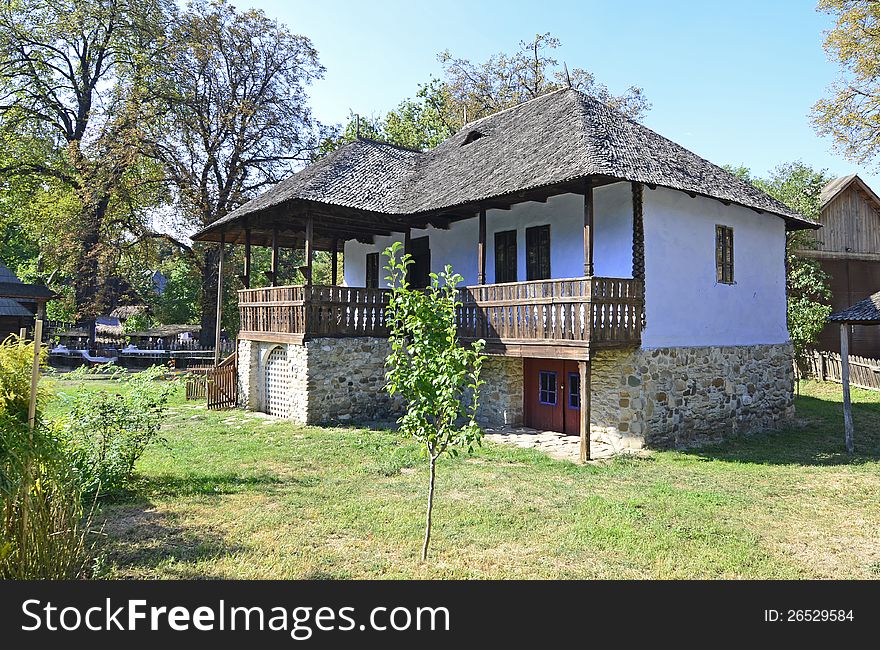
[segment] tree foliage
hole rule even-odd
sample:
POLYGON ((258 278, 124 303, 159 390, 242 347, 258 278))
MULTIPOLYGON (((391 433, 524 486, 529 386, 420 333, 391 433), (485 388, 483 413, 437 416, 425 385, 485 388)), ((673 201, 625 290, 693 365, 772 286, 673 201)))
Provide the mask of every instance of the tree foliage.
POLYGON ((258 10, 239 11, 225 0, 193 0, 174 25, 171 34, 167 66, 159 77, 157 91, 170 108, 148 133, 145 152, 161 165, 172 190, 177 223, 162 229, 145 230, 143 236, 168 240, 185 254, 201 276, 200 315, 204 342, 213 340, 217 278, 218 246, 189 243, 179 234, 200 229, 221 218, 269 185, 277 182, 297 165, 311 159, 319 140, 307 101, 306 87, 324 74, 312 41, 291 31, 258 10))
MULTIPOLYGON (((433 78, 419 87, 415 97, 403 101, 383 118, 373 118, 361 124, 361 134, 414 149, 431 149, 462 128, 465 124, 561 88, 571 87, 592 95, 635 119, 642 117, 650 107, 641 88, 632 86, 620 95, 615 95, 584 68, 566 69, 552 54, 562 43, 549 33, 537 34, 531 41, 521 41, 512 53, 497 53, 481 63, 454 56, 448 49, 437 55, 443 69, 442 78, 433 78)), ((354 139, 354 128, 351 117, 346 127, 326 144, 323 149, 331 149, 354 139)))
POLYGON ((835 17, 835 25, 826 35, 824 47, 830 59, 840 65, 841 77, 831 88, 830 96, 819 100, 813 107, 814 124, 820 134, 832 137, 839 148, 851 159, 859 163, 870 162, 880 151, 880 2, 873 0, 820 0, 819 9, 835 17))
MULTIPOLYGON (((105 266, 118 262, 122 226, 133 218, 142 218, 156 197, 155 190, 143 177, 151 170, 140 158, 137 148, 145 126, 161 108, 148 91, 166 43, 165 36, 173 9, 172 0, 12 0, 0 6, 0 137, 14 148, 0 168, 1 178, 30 177, 53 185, 52 189, 62 195, 69 206, 56 258, 72 283, 77 310, 82 317, 102 313, 108 302, 105 266)), ((46 194, 40 186, 35 194, 46 194)))
POLYGON ((444 454, 456 455, 461 448, 470 451, 482 439, 482 431, 475 420, 479 402, 484 341, 479 340, 466 347, 458 342, 456 312, 461 305, 457 285, 463 280, 448 264, 440 274, 432 273, 430 285, 426 290, 411 289, 407 279, 407 270, 413 261, 409 254, 400 256, 402 245, 398 241, 385 251, 392 294, 386 310, 386 322, 389 328, 391 351, 386 361, 386 388, 390 395, 403 397, 407 410, 398 421, 402 433, 412 437, 420 443, 429 462, 430 473, 425 535, 421 559, 426 559, 430 536, 437 460, 444 454))
MULTIPOLYGON (((831 312, 829 279, 816 260, 803 256, 802 252, 816 247, 816 240, 809 231, 789 231, 786 236, 786 259, 787 320, 789 333, 798 361, 802 361, 806 352, 817 340, 831 312)), ((728 170, 758 187, 800 214, 815 221, 819 220, 821 209, 820 193, 822 189, 831 179, 824 170, 816 170, 801 161, 778 165, 767 178, 753 177, 746 167, 727 168, 728 170)))

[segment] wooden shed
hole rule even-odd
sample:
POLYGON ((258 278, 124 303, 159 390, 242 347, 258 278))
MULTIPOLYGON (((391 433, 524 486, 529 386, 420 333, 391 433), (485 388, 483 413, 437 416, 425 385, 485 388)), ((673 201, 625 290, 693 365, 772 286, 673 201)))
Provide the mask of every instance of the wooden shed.
MULTIPOLYGON (((823 228, 813 233, 816 238, 816 250, 803 251, 804 255, 816 259, 831 279, 832 306, 835 311, 844 310, 871 295, 880 288, 880 198, 856 173, 835 179, 826 185, 821 194, 822 209, 820 218, 823 228)), ((868 357, 880 358, 880 328, 855 324, 849 331, 849 344, 850 354, 868 357)), ((837 352, 840 344, 838 328, 830 323, 819 336, 818 349, 837 352)))

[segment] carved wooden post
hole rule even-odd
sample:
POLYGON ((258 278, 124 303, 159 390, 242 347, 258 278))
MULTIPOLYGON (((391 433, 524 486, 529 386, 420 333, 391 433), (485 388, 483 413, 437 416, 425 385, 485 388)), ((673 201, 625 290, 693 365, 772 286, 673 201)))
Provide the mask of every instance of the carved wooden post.
POLYGON ((849 323, 842 323, 840 327, 841 345, 841 370, 843 390, 843 403, 845 434, 845 442, 848 453, 852 454, 854 451, 854 443, 853 439, 854 429, 852 414, 850 387, 849 358, 849 323))
MULTIPOLYGON (((404 255, 411 253, 411 228, 407 227, 404 233, 404 255)), ((407 268, 405 278, 408 282, 410 275, 409 268, 407 268)))
POLYGON ((335 287, 338 283, 338 239, 334 237, 331 250, 331 284, 335 287))
POLYGON ((216 312, 215 337, 214 364, 215 368, 219 365, 220 359, 221 330, 223 297, 224 277, 225 241, 225 234, 221 231, 220 236, 220 240, 218 270, 218 282, 216 312))
POLYGON ((591 459, 590 438, 591 402, 591 362, 587 361, 578 361, 580 384, 580 459, 582 463, 591 459))
POLYGON ((313 252, 314 251, 313 230, 313 215, 309 213, 306 220, 304 253, 305 259, 305 268, 306 284, 311 287, 312 284, 313 252))
POLYGON ((479 212, 478 259, 478 272, 477 283, 481 285, 486 283, 486 210, 482 208, 479 212))
POLYGON ((251 267, 252 262, 251 249, 251 228, 245 228, 245 252, 244 269, 243 284, 246 289, 250 289, 251 267))
POLYGON ((584 277, 592 277, 594 274, 593 251, 594 230, 593 226, 594 216, 594 207, 593 186, 592 179, 589 178, 584 181, 584 237, 583 241, 584 253, 584 277))
POLYGON ((278 270, 279 258, 278 235, 278 229, 276 225, 272 230, 272 238, 271 273, 271 286, 278 286, 278 270))
MULTIPOLYGON (((633 279, 641 280, 640 297, 644 302, 645 296, 645 261, 644 238, 643 207, 643 187, 641 183, 632 182, 633 235, 632 254, 632 269, 633 279)), ((641 327, 644 328, 646 324, 646 311, 644 303, 641 308, 641 327)))

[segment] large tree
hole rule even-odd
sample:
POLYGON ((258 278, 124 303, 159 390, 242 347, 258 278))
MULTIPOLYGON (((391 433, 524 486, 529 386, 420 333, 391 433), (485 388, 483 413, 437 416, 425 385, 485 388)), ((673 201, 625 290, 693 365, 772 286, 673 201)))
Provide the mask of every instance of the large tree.
MULTIPOLYGON (((443 69, 442 78, 434 78, 419 87, 415 98, 406 99, 382 119, 367 120, 371 135, 399 145, 417 149, 432 149, 469 122, 562 88, 571 87, 592 95, 635 119, 642 117, 650 107, 641 88, 632 86, 620 95, 613 94, 586 69, 577 67, 569 70, 551 55, 562 44, 558 39, 545 32, 528 41, 521 41, 512 53, 498 53, 479 63, 455 56, 447 50, 437 55, 443 69)), ((355 137, 355 125, 351 121, 324 147, 331 149, 355 137)))
POLYGON ((164 238, 179 248, 196 268, 201 277, 200 306, 203 342, 212 341, 215 329, 215 308, 219 246, 191 243, 179 233, 200 229, 221 218, 313 156, 318 139, 307 101, 306 86, 324 74, 311 40, 295 33, 257 10, 238 11, 225 0, 194 0, 182 14, 172 33, 173 48, 162 85, 170 110, 149 134, 145 151, 162 164, 173 191, 177 223, 166 223, 142 233, 145 237, 164 238))
POLYGON ((849 158, 859 163, 869 162, 880 152, 880 3, 875 0, 820 0, 819 9, 835 17, 835 26, 826 33, 824 47, 829 57, 841 67, 841 78, 832 86, 830 96, 817 101, 813 111, 814 122, 819 134, 832 136, 836 144, 849 158))
POLYGON ((69 199, 67 219, 53 225, 63 233, 65 269, 70 276, 78 317, 85 318, 103 313, 111 300, 106 264, 113 265, 115 252, 108 230, 117 230, 135 214, 142 217, 153 190, 145 191, 137 142, 158 109, 149 92, 151 78, 161 65, 166 33, 174 7, 172 0, 11 0, 0 5, 0 136, 17 147, 15 155, 5 157, 0 176, 5 179, 26 176, 41 178, 69 199), (117 209, 127 216, 118 220, 117 209))

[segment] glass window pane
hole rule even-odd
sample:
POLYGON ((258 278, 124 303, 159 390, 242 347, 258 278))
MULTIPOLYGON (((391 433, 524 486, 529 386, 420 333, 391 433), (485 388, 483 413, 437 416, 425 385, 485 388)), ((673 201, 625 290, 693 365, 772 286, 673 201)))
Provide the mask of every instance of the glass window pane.
POLYGON ((568 376, 569 398, 569 407, 575 409, 580 409, 580 375, 577 373, 570 373, 568 376))

